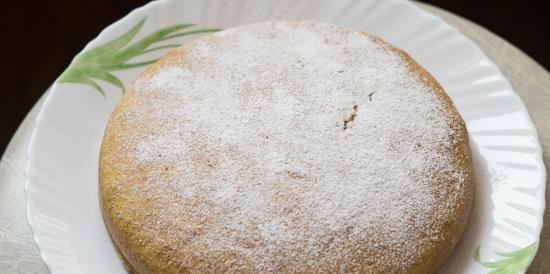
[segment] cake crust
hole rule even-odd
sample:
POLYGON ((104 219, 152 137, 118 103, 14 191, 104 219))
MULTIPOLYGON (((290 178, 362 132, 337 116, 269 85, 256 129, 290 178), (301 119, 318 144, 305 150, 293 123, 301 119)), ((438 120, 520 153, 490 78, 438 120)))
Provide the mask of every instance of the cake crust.
POLYGON ((467 131, 463 121, 449 97, 435 79, 405 52, 374 36, 343 27, 311 22, 267 22, 238 27, 200 38, 172 51, 148 68, 125 93, 110 118, 102 143, 99 165, 100 204, 106 226, 129 270, 135 274, 215 273, 435 273, 443 264, 458 242, 468 218, 474 187, 467 131))

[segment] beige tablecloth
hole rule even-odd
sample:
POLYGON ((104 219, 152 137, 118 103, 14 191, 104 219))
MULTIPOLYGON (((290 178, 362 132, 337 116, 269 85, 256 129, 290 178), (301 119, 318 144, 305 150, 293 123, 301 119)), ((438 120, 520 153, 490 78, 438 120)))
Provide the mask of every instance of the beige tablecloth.
MULTIPOLYGON (((25 169, 27 157, 27 148, 35 123, 35 118, 42 104, 43 97, 34 107, 25 119, 13 137, 0 162, 0 273, 13 274, 40 274, 49 273, 40 259, 26 219, 26 206, 24 194, 25 169)), ((475 24, 443 10, 423 4, 416 3, 422 8, 442 18, 450 24, 456 27, 465 35, 471 38, 500 68, 504 74, 510 81, 515 90, 524 101, 539 132, 540 139, 545 155, 544 159, 548 170, 550 162, 550 74, 530 58, 512 45, 490 32, 475 24)), ((550 244, 550 210, 546 210, 544 217, 545 223, 541 237, 539 251, 532 265, 527 273, 532 274, 550 273, 550 244)), ((546 198, 550 196, 550 188, 547 187, 546 198)), ((547 180, 548 187, 550 180, 547 180)))

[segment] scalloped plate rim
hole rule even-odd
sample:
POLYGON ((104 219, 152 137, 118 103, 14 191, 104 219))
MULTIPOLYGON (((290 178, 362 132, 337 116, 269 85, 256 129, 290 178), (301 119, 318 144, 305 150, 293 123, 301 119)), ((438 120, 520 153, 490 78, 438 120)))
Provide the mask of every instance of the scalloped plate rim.
MULTIPOLYGON (((52 96, 57 88, 58 83, 54 82, 49 93, 45 99, 42 107, 36 117, 36 126, 32 133, 27 152, 27 156, 28 160, 25 172, 26 176, 24 190, 27 201, 26 207, 27 219, 42 260, 44 261, 49 271, 53 273, 51 263, 43 249, 41 237, 36 232, 36 224, 32 215, 34 206, 33 201, 31 198, 32 192, 31 188, 32 186, 30 174, 34 174, 35 170, 32 164, 33 155, 38 148, 33 146, 37 139, 38 125, 42 123, 44 119, 44 114, 51 106, 54 96, 52 96)), ((426 11, 420 9, 410 2, 404 1, 399 4, 409 5, 424 16, 428 16, 438 21, 459 34, 467 43, 471 44, 480 55, 493 67, 497 70, 497 74, 503 79, 513 94, 514 100, 519 101, 518 109, 526 114, 528 118, 526 121, 530 131, 536 136, 536 146, 538 157, 538 161, 542 163, 542 151, 538 136, 538 132, 532 121, 522 100, 515 92, 506 78, 499 69, 483 52, 473 41, 466 37, 456 28, 448 24, 442 19, 426 11)), ((169 1, 153 1, 135 9, 120 19, 115 21, 105 28, 81 50, 78 55, 101 42, 125 21, 156 6, 161 5, 169 1)), ((538 194, 541 204, 542 209, 539 215, 541 220, 544 213, 544 200, 546 171, 543 164, 540 173, 540 190, 538 194)), ((542 226, 542 222, 537 228, 536 233, 539 239, 542 226)))

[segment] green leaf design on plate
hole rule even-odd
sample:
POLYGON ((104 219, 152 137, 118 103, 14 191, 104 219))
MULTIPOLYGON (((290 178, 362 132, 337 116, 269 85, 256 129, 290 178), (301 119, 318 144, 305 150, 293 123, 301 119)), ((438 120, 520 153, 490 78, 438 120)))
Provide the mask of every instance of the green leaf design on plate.
POLYGON ((145 23, 146 17, 132 28, 120 36, 104 44, 86 51, 78 55, 64 72, 60 76, 57 81, 60 83, 78 83, 91 86, 104 95, 104 91, 96 80, 102 80, 112 84, 124 90, 123 83, 111 72, 148 65, 156 61, 157 59, 135 62, 129 62, 132 58, 154 51, 170 48, 174 48, 180 46, 180 44, 172 44, 158 45, 158 43, 175 38, 195 34, 219 31, 219 29, 196 29, 192 30, 193 24, 179 24, 166 27, 159 30, 131 44, 130 43, 145 23))
POLYGON ((539 244, 535 242, 530 245, 514 252, 504 253, 498 252, 494 252, 504 258, 498 261, 490 262, 482 262, 480 258, 480 253, 479 251, 480 247, 477 248, 474 255, 474 260, 481 265, 487 268, 491 268, 492 270, 486 274, 516 274, 524 272, 528 267, 533 259, 536 253, 539 244))

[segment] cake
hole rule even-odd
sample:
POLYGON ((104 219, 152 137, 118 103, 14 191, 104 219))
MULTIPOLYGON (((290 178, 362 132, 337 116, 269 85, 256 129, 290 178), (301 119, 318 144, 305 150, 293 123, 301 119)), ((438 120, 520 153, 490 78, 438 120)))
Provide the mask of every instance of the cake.
POLYGON ((127 268, 134 274, 216 273, 435 273, 444 264, 459 240, 468 217, 473 194, 472 170, 467 132, 463 121, 449 97, 433 77, 406 53, 375 36, 346 27, 306 21, 290 22, 275 21, 239 26, 199 38, 173 50, 145 70, 127 90, 113 112, 106 128, 100 154, 99 169, 100 204, 107 229, 127 268))

